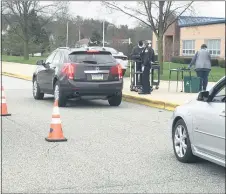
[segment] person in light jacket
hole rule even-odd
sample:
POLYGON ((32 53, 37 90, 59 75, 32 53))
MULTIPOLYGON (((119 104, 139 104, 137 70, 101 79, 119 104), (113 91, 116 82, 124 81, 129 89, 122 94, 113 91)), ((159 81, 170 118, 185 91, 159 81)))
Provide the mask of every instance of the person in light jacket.
POLYGON ((207 48, 206 44, 202 44, 201 47, 202 48, 198 51, 197 51, 190 64, 189 67, 190 69, 195 63, 195 70, 198 78, 199 77, 201 80, 199 91, 203 91, 201 90, 206 91, 206 90, 208 83, 208 77, 211 70, 211 58, 210 54, 207 50, 207 48))

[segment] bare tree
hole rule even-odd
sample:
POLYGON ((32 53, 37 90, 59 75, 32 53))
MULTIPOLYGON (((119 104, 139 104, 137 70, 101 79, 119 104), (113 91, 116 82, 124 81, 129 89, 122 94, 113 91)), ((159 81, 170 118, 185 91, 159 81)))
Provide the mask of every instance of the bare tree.
POLYGON ((187 2, 161 1, 155 1, 148 0, 144 1, 139 1, 136 6, 129 6, 128 2, 127 5, 123 6, 118 4, 114 2, 104 1, 103 4, 107 7, 113 10, 119 11, 131 17, 136 19, 140 22, 149 27, 154 33, 157 38, 158 44, 158 60, 160 64, 161 68, 161 75, 163 72, 163 40, 164 34, 170 26, 178 20, 178 17, 185 13, 193 11, 192 9, 192 5, 193 1, 187 2))
POLYGON ((24 59, 27 60, 29 59, 29 42, 31 38, 30 34, 29 33, 29 24, 34 17, 31 17, 35 14, 37 16, 35 19, 40 16, 41 26, 42 27, 51 21, 58 13, 67 8, 68 3, 66 2, 54 2, 49 4, 43 5, 38 1, 20 0, 11 0, 13 1, 3 0, 2 3, 3 16, 9 25, 11 29, 16 34, 20 37, 24 44, 24 59), (9 18, 11 17, 15 18, 14 19, 10 21, 9 18))

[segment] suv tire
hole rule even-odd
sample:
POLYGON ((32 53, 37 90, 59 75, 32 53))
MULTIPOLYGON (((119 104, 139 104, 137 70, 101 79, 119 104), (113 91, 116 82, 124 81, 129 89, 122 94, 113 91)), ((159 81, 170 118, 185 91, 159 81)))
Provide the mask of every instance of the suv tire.
POLYGON ((54 100, 58 99, 58 106, 61 107, 65 107, 67 102, 67 100, 66 96, 64 96, 60 87, 60 85, 58 81, 57 80, 54 86, 54 100))
POLYGON ((112 106, 119 106, 121 104, 122 98, 122 92, 118 93, 120 94, 114 95, 108 99, 109 105, 112 106))
POLYGON ((44 97, 44 93, 41 92, 39 85, 36 78, 34 78, 33 81, 33 95, 34 99, 38 100, 42 100, 44 97))

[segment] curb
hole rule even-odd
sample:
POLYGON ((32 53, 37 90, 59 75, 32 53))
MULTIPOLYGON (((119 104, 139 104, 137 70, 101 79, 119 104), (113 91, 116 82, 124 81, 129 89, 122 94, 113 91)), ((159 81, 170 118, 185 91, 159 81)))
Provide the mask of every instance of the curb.
MULTIPOLYGON (((162 109, 170 111, 174 111, 177 106, 179 106, 179 104, 170 103, 162 101, 155 100, 143 98, 144 97, 138 97, 127 94, 123 94, 123 100, 129 102, 139 104, 145 105, 151 107, 162 109)), ((10 73, 6 72, 2 72, 2 75, 10 77, 12 77, 29 81, 32 81, 32 77, 30 76, 25 76, 23 75, 10 73)))
POLYGON ((2 72, 1 75, 8 76, 8 77, 12 77, 25 80, 30 81, 32 81, 32 77, 30 76, 25 76, 23 75, 10 73, 6 72, 2 72))
POLYGON ((129 102, 133 103, 140 104, 155 108, 162 109, 170 111, 174 111, 177 106, 179 106, 179 104, 170 103, 162 101, 155 100, 143 98, 144 97, 138 97, 126 94, 123 94, 123 100, 129 102))

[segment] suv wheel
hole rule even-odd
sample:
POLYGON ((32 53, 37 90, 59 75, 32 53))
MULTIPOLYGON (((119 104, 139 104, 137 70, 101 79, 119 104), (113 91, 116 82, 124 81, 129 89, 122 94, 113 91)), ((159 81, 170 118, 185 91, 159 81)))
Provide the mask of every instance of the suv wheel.
POLYGON ((44 93, 41 92, 39 85, 36 78, 34 78, 33 83, 33 95, 34 99, 39 100, 43 99, 44 97, 44 93))
POLYGON ((109 98, 108 101, 110 106, 119 106, 121 104, 122 98, 122 92, 120 92, 120 93, 109 98))
POLYGON ((196 157, 193 155, 191 147, 191 144, 187 128, 185 123, 181 118, 176 124, 173 129, 173 147, 176 158, 181 162, 186 163, 196 162, 196 157))
POLYGON ((54 99, 57 100, 58 100, 58 106, 61 107, 65 107, 67 102, 67 100, 65 96, 63 94, 60 88, 59 82, 57 81, 54 86, 54 99))

